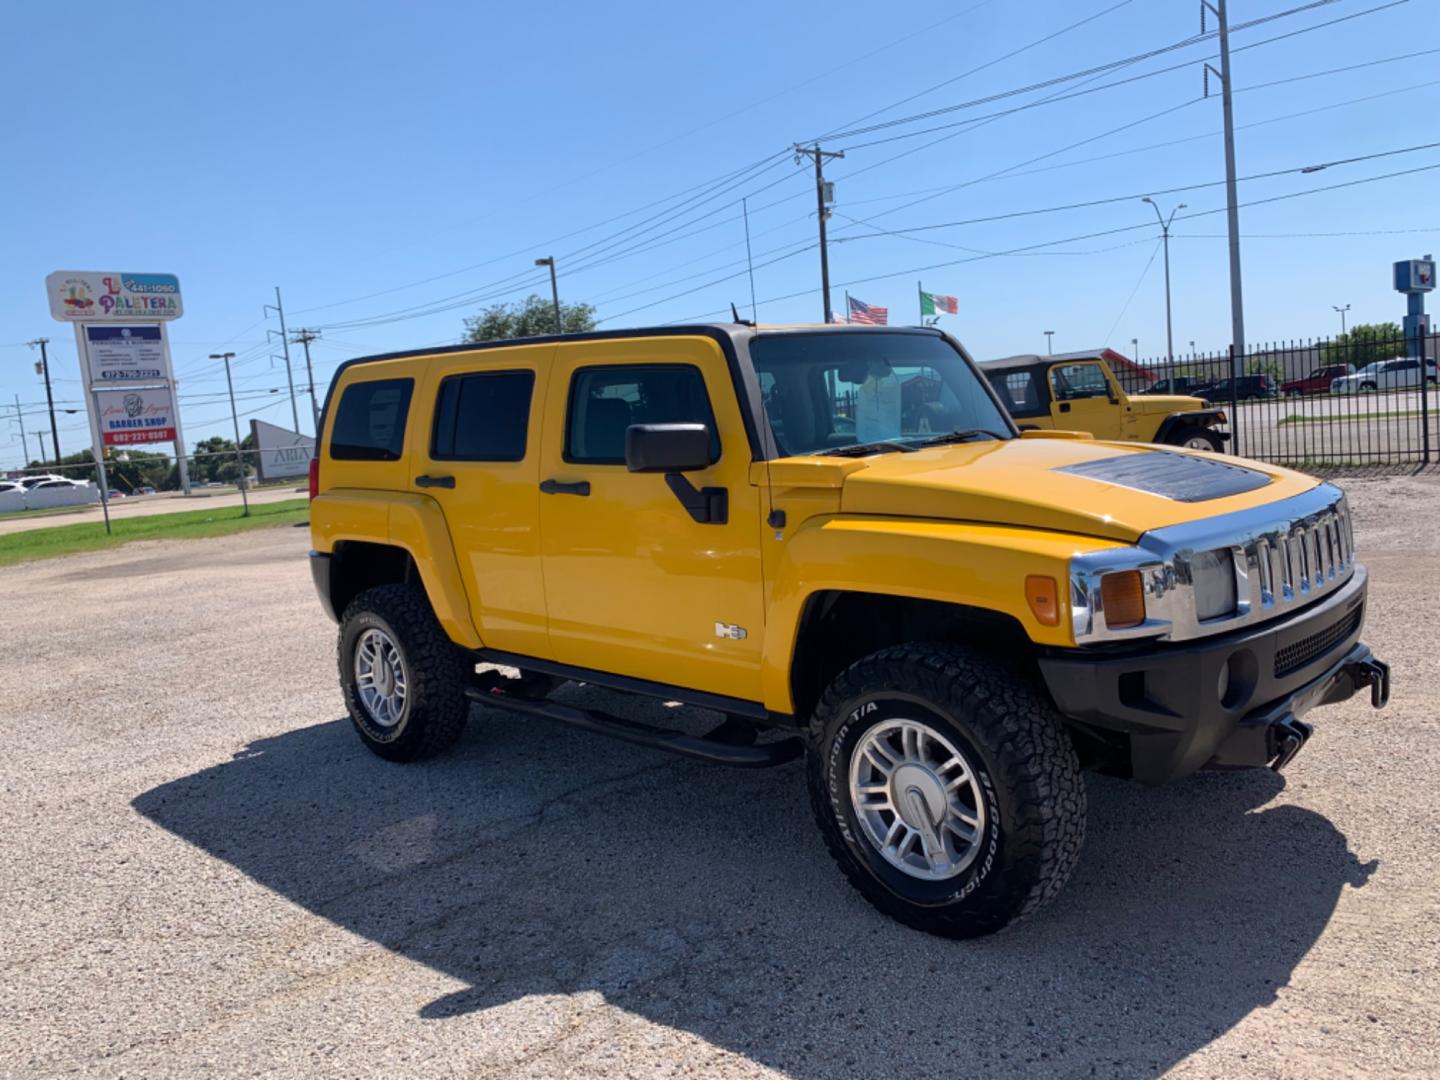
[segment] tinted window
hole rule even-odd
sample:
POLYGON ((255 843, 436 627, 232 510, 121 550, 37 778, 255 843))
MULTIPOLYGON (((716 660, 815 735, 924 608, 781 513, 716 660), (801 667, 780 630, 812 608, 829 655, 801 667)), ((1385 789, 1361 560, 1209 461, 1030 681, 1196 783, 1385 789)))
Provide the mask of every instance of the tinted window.
POLYGON ((710 430, 711 462, 719 460, 720 448, 717 429, 701 372, 688 365, 636 365, 632 366, 583 368, 575 373, 571 387, 564 456, 566 461, 602 464, 624 464, 625 432, 630 425, 656 423, 705 423, 710 430))
POLYGON ((343 460, 363 460, 396 461, 401 457, 406 422, 413 385, 412 379, 391 379, 354 383, 347 387, 341 397, 331 438, 330 450, 332 458, 343 460))
POLYGON ((478 373, 447 378, 442 382, 437 401, 431 448, 431 458, 439 460, 498 461, 519 461, 524 458, 534 376, 530 371, 478 373))

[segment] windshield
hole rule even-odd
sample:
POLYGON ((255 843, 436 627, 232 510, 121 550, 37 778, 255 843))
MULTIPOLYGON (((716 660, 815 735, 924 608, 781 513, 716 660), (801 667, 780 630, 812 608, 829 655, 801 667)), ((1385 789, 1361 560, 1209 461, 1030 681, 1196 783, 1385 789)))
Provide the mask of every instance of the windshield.
POLYGON ((876 453, 899 449, 958 433, 959 437, 1010 438, 1014 428, 966 359, 944 338, 929 333, 835 332, 761 334, 754 339, 750 348, 772 430, 783 456, 840 453, 874 443, 876 453))

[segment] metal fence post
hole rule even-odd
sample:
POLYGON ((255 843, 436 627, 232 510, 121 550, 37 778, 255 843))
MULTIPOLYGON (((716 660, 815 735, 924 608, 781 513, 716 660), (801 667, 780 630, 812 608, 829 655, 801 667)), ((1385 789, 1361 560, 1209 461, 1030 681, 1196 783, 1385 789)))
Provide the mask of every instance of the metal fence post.
POLYGON ((1228 350, 1230 378, 1230 414, 1233 434, 1232 441, 1235 445, 1235 456, 1243 456, 1242 448, 1245 441, 1241 436, 1242 425, 1240 421, 1238 409, 1238 389, 1239 379, 1237 373, 1237 356, 1235 343, 1231 343, 1228 350))

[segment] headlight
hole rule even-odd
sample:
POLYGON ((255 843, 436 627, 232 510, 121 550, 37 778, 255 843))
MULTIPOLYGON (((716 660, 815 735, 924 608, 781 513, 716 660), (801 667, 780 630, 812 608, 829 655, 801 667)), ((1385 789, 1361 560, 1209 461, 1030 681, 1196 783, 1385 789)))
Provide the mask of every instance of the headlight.
POLYGON ((1228 547, 1197 553, 1189 558, 1196 618, 1201 621, 1229 616, 1235 612, 1237 604, 1237 587, 1233 555, 1228 547))

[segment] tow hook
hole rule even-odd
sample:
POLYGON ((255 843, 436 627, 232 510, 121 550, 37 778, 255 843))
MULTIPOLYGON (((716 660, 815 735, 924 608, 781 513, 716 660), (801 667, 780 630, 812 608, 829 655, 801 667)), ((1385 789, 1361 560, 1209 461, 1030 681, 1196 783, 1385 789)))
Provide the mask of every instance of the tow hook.
POLYGON ((1370 686, 1372 708, 1381 709, 1388 703, 1390 692, 1390 667, 1386 663, 1371 657, 1364 660, 1357 661, 1350 666, 1349 675, 1357 689, 1366 685, 1370 686))
POLYGON ((1289 764, 1300 751, 1311 736, 1313 729, 1312 725, 1299 720, 1292 716, 1286 716, 1274 723, 1270 729, 1274 740, 1274 755, 1269 766, 1273 771, 1279 773, 1289 764))

